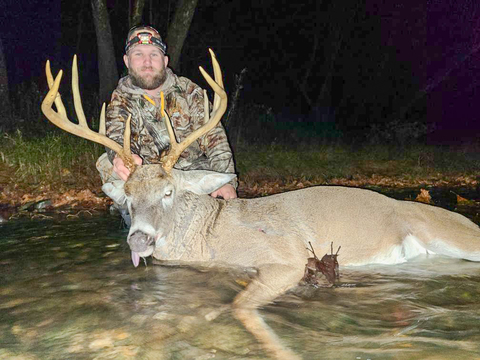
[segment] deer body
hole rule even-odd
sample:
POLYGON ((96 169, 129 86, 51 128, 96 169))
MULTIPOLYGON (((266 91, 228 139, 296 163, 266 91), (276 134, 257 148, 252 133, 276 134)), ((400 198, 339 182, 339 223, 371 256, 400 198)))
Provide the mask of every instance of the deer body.
MULTIPOLYGON (((304 276, 306 264, 310 255, 307 247, 311 244, 318 254, 328 251, 331 243, 341 247, 339 265, 396 264, 422 254, 438 254, 480 262, 480 228, 468 219, 452 212, 424 204, 395 200, 368 190, 340 187, 320 186, 257 199, 237 199, 226 201, 214 199, 208 195, 230 181, 235 175, 196 170, 184 172, 172 168, 179 156, 192 142, 218 124, 227 107, 227 97, 223 87, 220 66, 211 50, 215 81, 201 68, 202 74, 215 92, 215 97, 211 116, 205 111, 205 125, 178 144, 166 112, 163 117, 169 134, 171 147, 162 155, 161 164, 136 167, 130 151, 130 117, 125 120, 124 147, 105 137, 105 115, 101 113, 99 134, 89 129, 81 106, 76 58, 73 65, 72 87, 79 124, 69 122, 59 91, 62 72, 53 80, 48 61, 46 68, 47 80, 50 90, 42 103, 42 111, 51 122, 66 131, 109 147, 120 156, 131 173, 127 182, 119 181, 104 184, 102 190, 116 202, 127 205, 132 219, 128 240, 134 264, 138 265, 139 257, 153 256, 161 260, 205 266, 256 268, 257 274, 247 287, 234 298, 233 306, 235 315, 262 344, 267 351, 278 359, 297 358, 295 354, 285 347, 258 314, 257 308, 270 302, 297 284, 304 276), (54 103, 58 111, 52 109, 54 103)), ((208 109, 208 99, 205 94, 205 109, 208 109)))
POLYGON ((214 189, 229 181, 232 175, 201 171, 184 172, 174 169, 169 175, 158 165, 141 166, 123 186, 104 185, 103 190, 118 203, 127 202, 132 216, 132 221, 128 241, 132 250, 142 256, 152 255, 161 260, 212 266, 229 266, 255 268, 261 273, 272 266, 283 267, 284 271, 277 271, 268 278, 263 278, 263 285, 271 289, 276 288, 276 284, 284 283, 277 291, 277 295, 301 281, 306 261, 309 256, 307 248, 309 241, 318 252, 327 252, 331 242, 341 247, 340 266, 376 264, 398 264, 421 254, 437 254, 476 261, 480 261, 480 228, 464 216, 426 204, 395 200, 369 190, 335 186, 320 186, 254 199, 217 200, 207 195, 214 189), (287 274, 291 276, 293 271, 298 277, 292 277, 288 285, 279 280, 287 274))
MULTIPOLYGON (((327 251, 331 242, 342 247, 341 265, 394 264, 403 262, 420 254, 438 254, 476 261, 480 261, 480 228, 464 216, 436 207, 420 203, 396 200, 369 190, 336 186, 320 186, 254 199, 218 200, 206 195, 212 187, 205 188, 203 193, 194 193, 181 187, 188 172, 175 171, 175 177, 164 174, 160 166, 150 165, 137 170, 124 186, 131 200, 133 222, 129 235, 140 232, 155 239, 155 244, 151 243, 153 256, 159 259, 181 262, 203 262, 211 264, 253 267, 274 263, 303 267, 308 256, 307 246, 310 241, 318 251, 327 251), (165 208, 161 197, 153 194, 163 193, 162 186, 176 188, 171 208, 165 208)), ((114 189, 107 183, 104 188, 108 195, 121 203, 123 194, 122 189, 114 189)), ((228 175, 194 171, 206 177, 211 176, 232 178, 228 175)), ((140 254, 146 252, 148 246, 138 248, 138 244, 134 244, 140 254)))
POLYGON ((304 275, 305 264, 310 255, 307 249, 310 241, 318 253, 328 252, 331 242, 341 247, 339 266, 377 264, 398 264, 421 254, 436 254, 480 262, 480 228, 462 215, 421 203, 396 200, 369 190, 336 186, 320 186, 254 199, 217 200, 207 194, 231 180, 231 175, 202 171, 185 172, 173 169, 170 173, 165 173, 159 164, 139 167, 124 184, 105 184, 102 189, 117 202, 126 201, 132 216, 132 223, 128 238, 130 248, 140 256, 150 256, 167 262, 214 267, 255 268, 258 274, 246 288, 237 295, 234 301, 235 313, 249 331, 253 333, 276 358, 296 358, 276 337, 261 319, 256 310, 298 284, 304 275))

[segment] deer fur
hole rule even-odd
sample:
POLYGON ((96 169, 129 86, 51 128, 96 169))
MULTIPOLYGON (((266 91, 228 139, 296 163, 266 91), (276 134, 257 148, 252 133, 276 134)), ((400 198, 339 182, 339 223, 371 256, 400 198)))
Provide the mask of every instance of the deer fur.
POLYGON ((260 198, 224 200, 212 198, 209 194, 231 180, 235 175, 198 170, 185 172, 174 169, 167 174, 160 165, 146 165, 138 168, 124 184, 122 181, 104 184, 103 191, 115 201, 128 206, 133 221, 127 239, 134 256, 150 256, 168 262, 203 266, 255 268, 258 272, 250 284, 236 296, 233 303, 236 315, 275 358, 296 358, 295 354, 285 347, 262 320, 256 310, 298 284, 304 274, 305 265, 310 255, 308 249, 309 241, 319 253, 329 251, 331 242, 341 247, 340 266, 357 266, 371 264, 399 264, 421 254, 436 254, 480 262, 480 228, 464 216, 427 204, 396 200, 369 190, 336 186, 319 186, 260 198))

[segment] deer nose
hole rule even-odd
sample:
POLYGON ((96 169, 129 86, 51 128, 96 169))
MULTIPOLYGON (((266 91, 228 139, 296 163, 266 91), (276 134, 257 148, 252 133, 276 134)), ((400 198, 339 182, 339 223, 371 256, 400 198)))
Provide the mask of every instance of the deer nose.
POLYGON ((127 242, 129 245, 131 250, 137 252, 143 252, 147 250, 153 243, 154 242, 154 238, 150 236, 149 236, 141 231, 137 230, 128 236, 127 242))

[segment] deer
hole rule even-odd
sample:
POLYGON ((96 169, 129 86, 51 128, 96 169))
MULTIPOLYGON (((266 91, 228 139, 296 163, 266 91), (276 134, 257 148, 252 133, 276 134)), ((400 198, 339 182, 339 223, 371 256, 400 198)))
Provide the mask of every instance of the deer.
POLYGON ((103 184, 102 190, 117 203, 127 205, 131 216, 131 225, 127 238, 134 265, 138 265, 139 259, 151 256, 163 265, 187 265, 195 267, 255 269, 255 274, 248 285, 236 295, 231 304, 234 314, 273 358, 281 359, 300 358, 282 342, 261 317, 259 309, 298 285, 305 272, 305 264, 310 255, 308 245, 313 249, 327 248, 332 242, 341 247, 340 266, 361 266, 371 264, 399 264, 421 255, 438 255, 480 262, 480 228, 464 216, 435 206, 417 202, 396 200, 367 189, 338 186, 316 186, 259 198, 226 200, 213 198, 209 194, 234 178, 236 174, 224 174, 203 170, 181 171, 173 167, 180 155, 191 143, 217 125, 227 108, 227 97, 223 84, 221 69, 214 53, 210 50, 214 73, 214 79, 200 66, 201 73, 215 93, 211 114, 205 89, 205 125, 178 144, 166 111, 163 118, 170 137, 170 146, 163 154, 159 164, 135 166, 130 150, 130 117, 126 120, 123 146, 105 136, 105 104, 101 109, 99 133, 89 130, 81 104, 76 56, 72 68, 72 87, 78 124, 71 122, 68 118, 59 93, 62 70, 54 80, 48 60, 46 66, 47 82, 50 88, 40 107, 48 120, 65 131, 113 149, 124 161, 132 172, 126 182, 118 181, 103 184))

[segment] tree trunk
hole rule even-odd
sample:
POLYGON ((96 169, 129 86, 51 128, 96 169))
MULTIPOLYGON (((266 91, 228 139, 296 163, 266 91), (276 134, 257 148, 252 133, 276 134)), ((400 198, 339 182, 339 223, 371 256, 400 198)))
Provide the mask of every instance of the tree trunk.
POLYGON ((133 8, 131 13, 130 26, 131 27, 136 26, 142 24, 143 13, 145 2, 145 0, 136 0, 134 1, 133 2, 133 8))
POLYGON ((80 53, 80 47, 84 22, 84 7, 88 4, 85 4, 85 1, 81 1, 81 5, 80 10, 78 14, 77 34, 77 38, 76 47, 75 53, 78 54, 80 53))
POLYGON ((153 25, 154 21, 152 20, 154 19, 153 12, 153 0, 149 0, 149 24, 153 25))
POLYGON ((2 125, 6 125, 5 122, 9 120, 11 114, 10 111, 11 110, 10 103, 8 84, 8 78, 7 73, 6 60, 4 54, 2 41, 0 37, 0 109, 2 109, 2 115, 0 123, 0 129, 2 125))
POLYGON ((173 19, 168 29, 168 35, 166 41, 168 48, 167 47, 169 58, 169 66, 176 70, 178 73, 179 69, 179 61, 184 42, 186 38, 198 1, 199 0, 179 0, 173 19))
POLYGON ((226 116, 222 123, 227 131, 229 141, 232 149, 235 154, 237 147, 239 142, 243 118, 238 115, 238 106, 240 95, 240 93, 243 88, 243 79, 247 71, 247 68, 243 68, 239 75, 235 75, 235 90, 230 97, 229 102, 230 106, 226 116))
POLYGON ((112 35, 106 3, 106 0, 91 0, 95 28, 97 36, 98 57, 99 77, 99 100, 102 102, 109 102, 112 92, 115 88, 118 81, 118 74, 114 50, 112 35))

